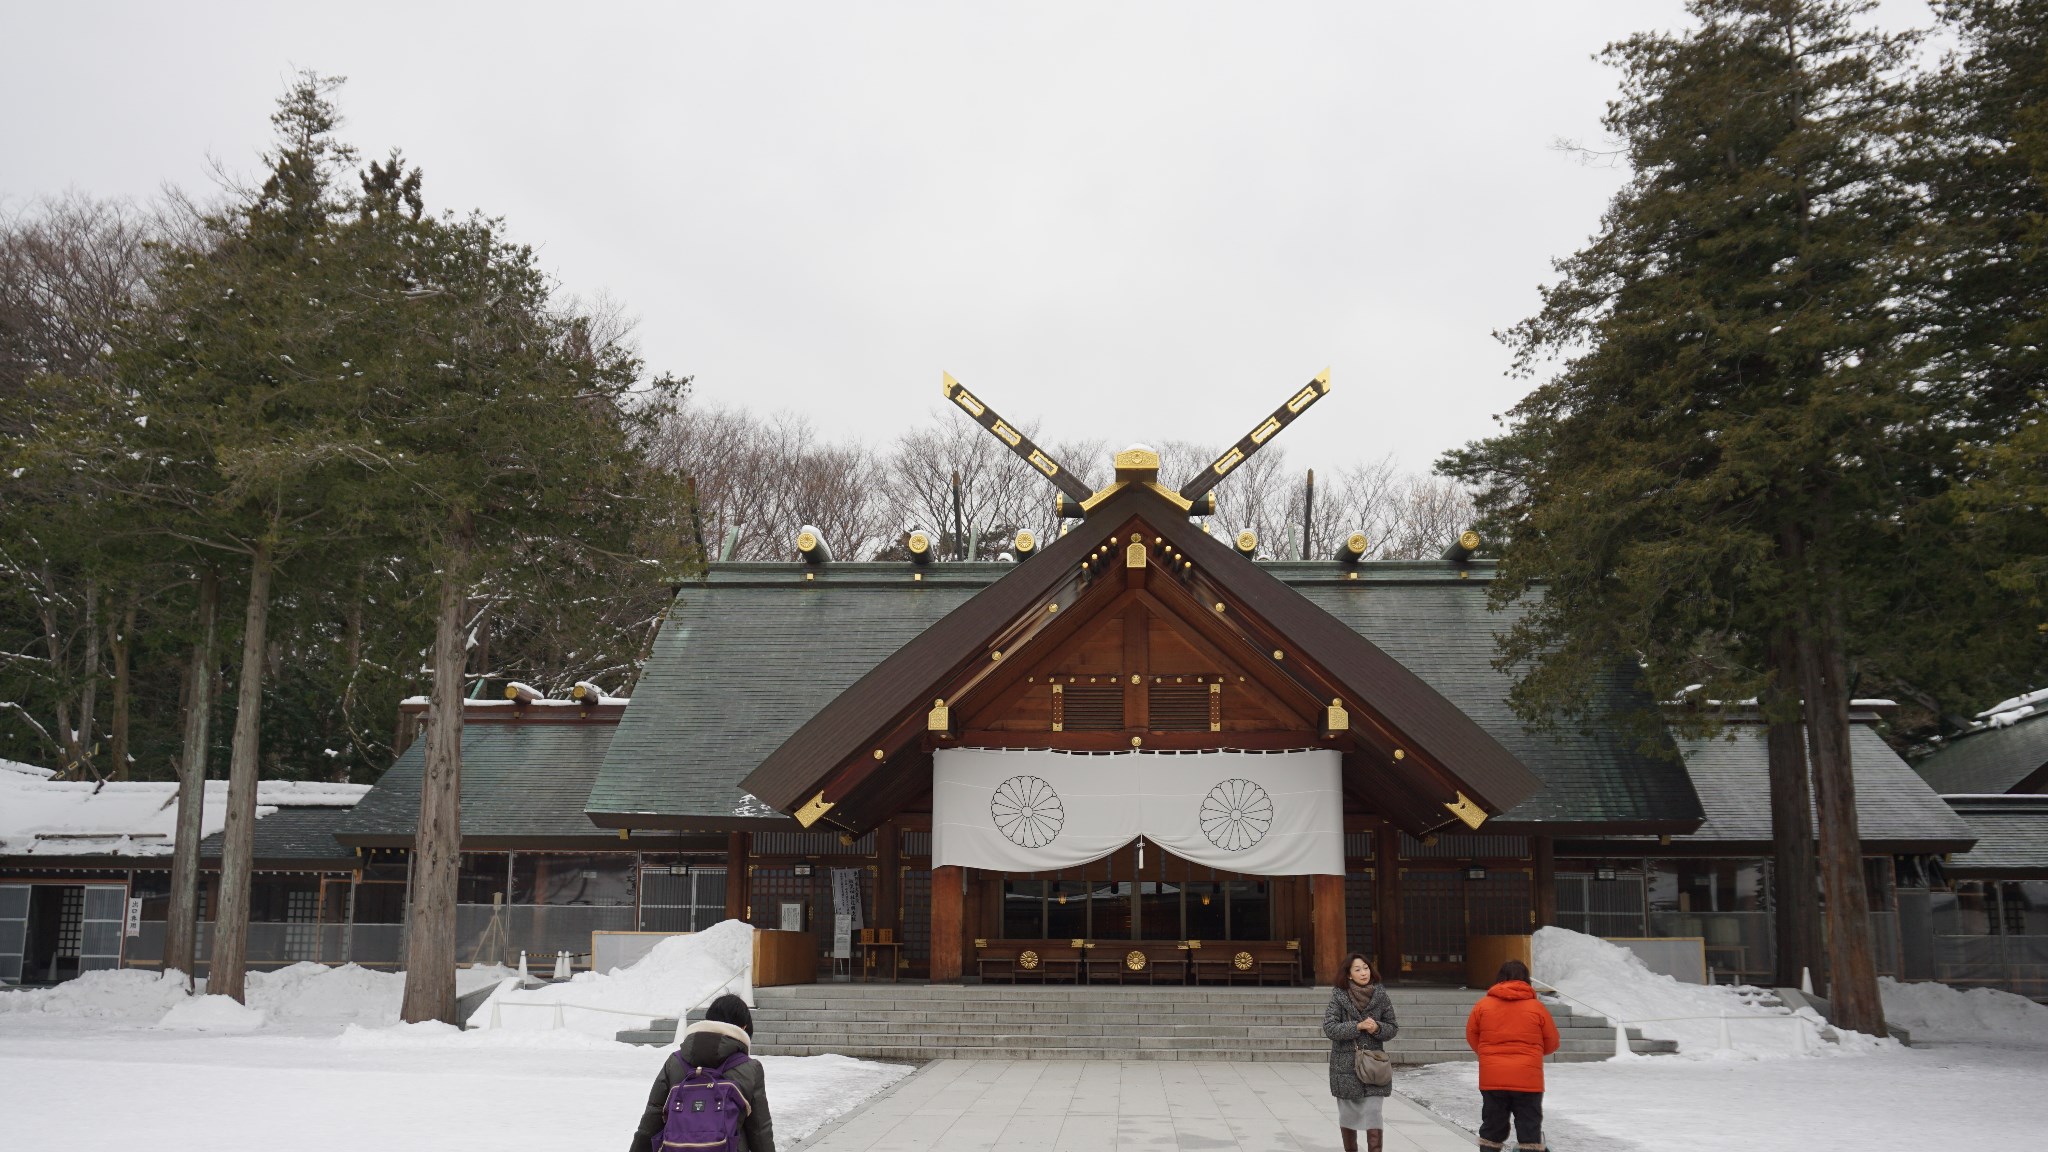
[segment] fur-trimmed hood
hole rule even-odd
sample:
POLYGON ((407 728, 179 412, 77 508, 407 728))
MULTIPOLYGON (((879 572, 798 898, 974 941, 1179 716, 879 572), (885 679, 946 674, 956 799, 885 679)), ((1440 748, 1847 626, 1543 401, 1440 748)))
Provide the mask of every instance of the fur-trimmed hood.
POLYGON ((745 1030, 733 1025, 708 1020, 689 1024, 679 1042, 680 1054, 685 1062, 698 1067, 709 1067, 717 1065, 739 1052, 750 1052, 751 1038, 745 1030))

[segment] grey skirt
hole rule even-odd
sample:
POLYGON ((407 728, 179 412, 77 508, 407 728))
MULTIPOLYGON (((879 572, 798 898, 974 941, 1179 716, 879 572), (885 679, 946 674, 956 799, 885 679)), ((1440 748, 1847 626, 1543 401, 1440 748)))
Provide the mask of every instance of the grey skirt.
POLYGON ((1382 1108, 1384 1097, 1372 1096, 1357 1100, 1337 1098, 1339 1127, 1360 1130, 1383 1129, 1382 1108))

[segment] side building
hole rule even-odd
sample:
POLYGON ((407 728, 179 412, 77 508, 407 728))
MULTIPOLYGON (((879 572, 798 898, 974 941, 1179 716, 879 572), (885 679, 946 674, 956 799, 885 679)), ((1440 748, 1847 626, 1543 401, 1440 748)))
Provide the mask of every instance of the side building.
POLYGON ((2036 691, 2006 700, 1981 713, 1969 729, 1918 760, 1913 767, 1971 829, 1976 845, 1943 861, 1926 920, 1936 973, 1946 982, 2004 988, 2048 1002, 2048 691, 2036 691))

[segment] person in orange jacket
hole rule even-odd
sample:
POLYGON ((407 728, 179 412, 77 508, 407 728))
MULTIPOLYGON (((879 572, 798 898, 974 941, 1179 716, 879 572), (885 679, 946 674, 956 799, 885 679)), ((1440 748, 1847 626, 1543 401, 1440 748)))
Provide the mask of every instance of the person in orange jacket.
POLYGON ((1467 1043, 1478 1056, 1482 1112, 1478 1146, 1487 1152, 1504 1149, 1511 1116, 1521 1152, 1542 1152, 1543 1058, 1559 1049, 1560 1039, 1553 1017, 1532 991, 1528 967, 1517 959, 1503 963, 1494 984, 1472 1009, 1466 1026, 1467 1043))

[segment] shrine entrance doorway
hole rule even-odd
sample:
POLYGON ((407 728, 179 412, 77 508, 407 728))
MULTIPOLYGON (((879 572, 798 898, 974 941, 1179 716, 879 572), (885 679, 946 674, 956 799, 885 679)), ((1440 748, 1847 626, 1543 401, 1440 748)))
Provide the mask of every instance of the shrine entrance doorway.
POLYGON ((976 870, 969 894, 974 941, 970 972, 988 982, 1295 984, 1302 980, 1303 935, 1308 923, 1307 878, 1244 875, 1193 863, 1141 841, 1087 865, 1042 873, 1010 873, 976 870))

